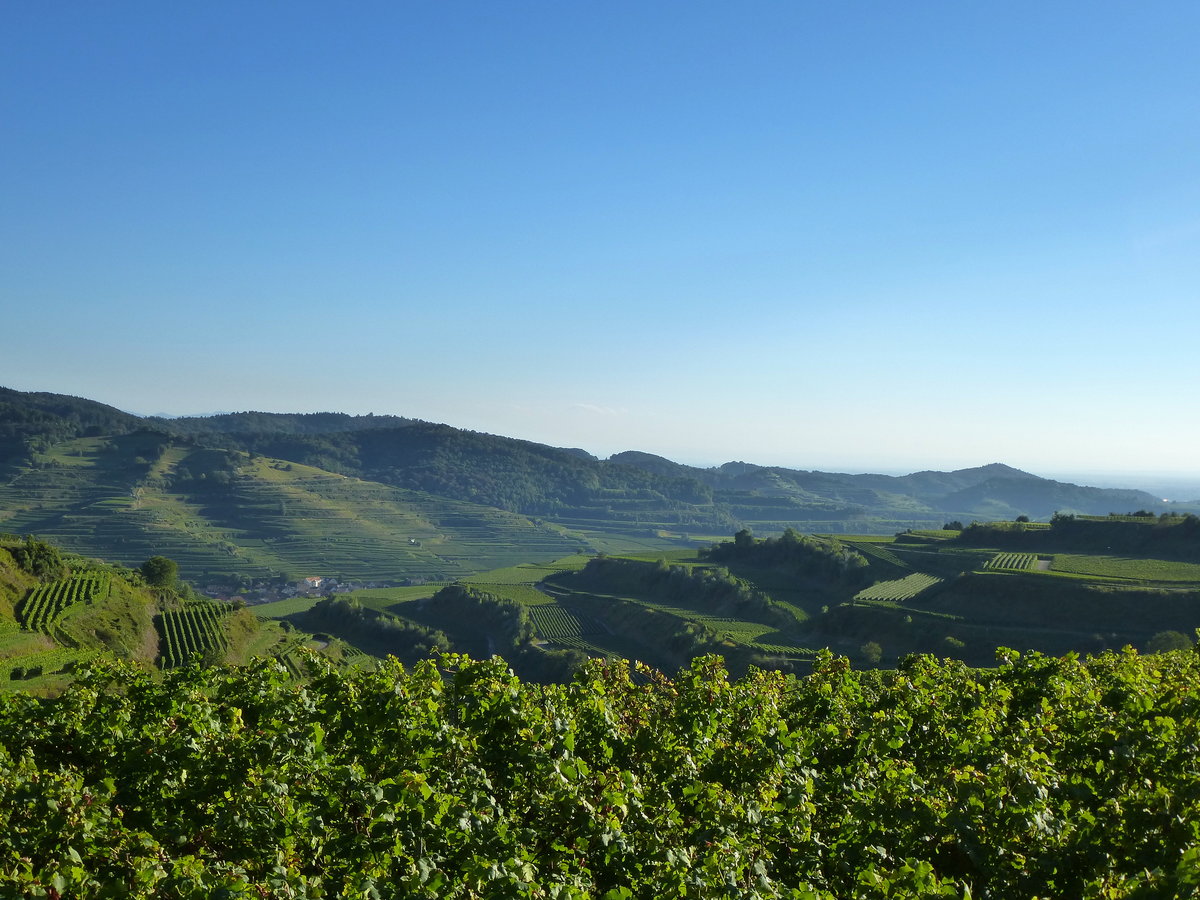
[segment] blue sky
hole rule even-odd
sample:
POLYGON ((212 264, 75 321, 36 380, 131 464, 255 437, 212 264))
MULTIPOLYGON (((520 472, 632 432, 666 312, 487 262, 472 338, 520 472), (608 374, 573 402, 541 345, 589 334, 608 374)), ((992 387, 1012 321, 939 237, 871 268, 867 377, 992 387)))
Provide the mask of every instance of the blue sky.
POLYGON ((0 6, 0 298, 6 335, 0 385, 88 396, 134 412, 184 414, 247 409, 395 413, 588 450, 600 455, 636 448, 703 465, 736 458, 803 468, 894 471, 1005 462, 1039 473, 1131 472, 1193 475, 1200 428, 1193 350, 1200 327, 1200 6, 1194 3, 514 2, 13 2, 0 6))

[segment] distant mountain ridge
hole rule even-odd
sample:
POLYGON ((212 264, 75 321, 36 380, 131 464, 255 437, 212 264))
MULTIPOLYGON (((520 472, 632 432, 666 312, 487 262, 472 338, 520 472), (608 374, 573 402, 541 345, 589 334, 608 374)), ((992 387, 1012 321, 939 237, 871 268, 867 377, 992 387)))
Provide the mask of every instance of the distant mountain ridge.
MULTIPOLYGON (((601 460, 578 448, 561 448, 396 416, 353 416, 337 413, 288 414, 251 412, 171 419, 135 416, 83 398, 0 389, 0 530, 74 534, 86 518, 94 535, 108 510, 134 520, 116 499, 154 495, 158 500, 138 507, 139 515, 157 504, 175 505, 180 522, 189 520, 237 564, 240 541, 260 541, 242 555, 267 560, 290 540, 294 524, 286 516, 289 489, 269 482, 292 464, 422 495, 422 529, 435 534, 440 518, 428 505, 436 498, 528 517, 558 530, 562 541, 587 547, 659 545, 687 534, 726 535, 746 526, 761 534, 792 528, 811 532, 884 533, 941 526, 946 520, 1047 519, 1056 512, 1095 514, 1165 508, 1161 500, 1143 491, 1088 487, 1050 480, 998 463, 948 472, 922 471, 900 476, 809 471, 735 461, 708 469, 681 464, 651 453, 630 450, 601 460), (261 511, 252 522, 238 519, 239 498, 256 478, 255 504, 269 496, 283 518, 261 511)), ((336 515, 369 518, 383 513, 357 508, 349 498, 336 515)), ((128 539, 130 547, 150 545, 160 523, 128 539)), ((427 571, 461 571, 463 562, 428 560, 427 571)), ((79 543, 79 551, 102 556, 113 549, 79 543)), ((348 498, 366 495, 348 486, 342 492, 348 498)), ((505 519, 509 535, 517 520, 505 519)))
POLYGON ((1147 492, 1130 489, 1094 488, 1049 480, 998 462, 949 472, 923 471, 902 476, 874 474, 848 474, 759 466, 739 461, 708 469, 685 466, 646 452, 631 451, 610 456, 609 461, 634 466, 663 476, 692 477, 714 488, 756 492, 769 496, 796 496, 802 494, 838 499, 848 503, 896 504, 898 497, 915 501, 931 512, 976 512, 1000 518, 1025 514, 1035 518, 1048 518, 1058 511, 1094 514, 1137 508, 1162 508, 1162 501, 1147 492))

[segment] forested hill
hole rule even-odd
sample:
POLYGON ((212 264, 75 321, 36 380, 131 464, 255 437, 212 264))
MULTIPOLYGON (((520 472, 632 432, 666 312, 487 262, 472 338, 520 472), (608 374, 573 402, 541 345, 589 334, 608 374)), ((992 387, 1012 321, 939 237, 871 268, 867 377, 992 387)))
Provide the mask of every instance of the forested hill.
POLYGON ((712 490, 694 478, 664 478, 633 467, 602 461, 578 451, 417 421, 403 426, 381 427, 373 424, 358 430, 289 431, 287 416, 269 420, 272 430, 227 432, 192 430, 193 440, 212 446, 231 447, 260 455, 299 463, 387 484, 533 515, 552 515, 568 510, 602 508, 639 498, 644 504, 673 505, 687 512, 693 522, 724 527, 724 518, 713 507, 712 490))
POLYGON ((1099 516, 1111 511, 1137 508, 1162 509, 1160 499, 1144 491, 1088 487, 1050 480, 998 463, 947 472, 923 471, 903 476, 833 473, 761 466, 743 462, 732 462, 710 469, 686 466, 649 453, 630 451, 612 456, 609 461, 631 466, 665 477, 693 478, 711 487, 719 497, 732 491, 798 499, 823 498, 873 509, 919 509, 949 513, 970 512, 983 517, 1010 518, 1021 514, 1047 519, 1056 512, 1071 510, 1099 516))
POLYGON ((789 520, 843 521, 876 516, 948 515, 1011 518, 1022 514, 1042 519, 1064 510, 1094 514, 1159 505, 1158 499, 1144 492, 1084 487, 1052 481, 998 463, 946 473, 926 471, 905 476, 828 473, 731 462, 711 470, 683 465, 651 454, 629 450, 602 461, 581 451, 395 417, 273 416, 238 414, 230 432, 189 426, 195 440, 316 466, 344 474, 532 515, 550 516, 624 508, 672 512, 664 523, 724 529, 737 524, 773 520, 784 528, 789 520))
MULTIPOLYGON (((167 445, 233 451, 319 468, 334 473, 531 516, 555 519, 572 528, 685 529, 727 533, 747 525, 762 533, 793 527, 806 531, 889 531, 936 526, 953 519, 1047 518, 1055 512, 1098 514, 1137 508, 1159 511, 1164 505, 1149 493, 1066 485, 998 464, 947 472, 920 472, 905 476, 829 473, 733 462, 709 469, 685 466, 651 454, 631 451, 601 461, 582 450, 561 448, 394 416, 352 416, 338 413, 286 414, 251 412, 179 419, 142 418, 81 398, 0 389, 0 462, 10 482, 25 470, 67 465, 84 474, 72 461, 96 448, 61 449, 64 442, 90 436, 112 437, 148 431, 157 454, 167 445)), ((141 466, 155 472, 152 458, 140 452, 141 466)), ((119 482, 125 465, 105 469, 119 482)))
POLYGON ((1098 510, 1101 506, 1107 511, 1162 508, 1161 501, 1143 491, 1093 488, 1043 479, 991 478, 949 495, 941 500, 944 509, 967 509, 983 511, 993 505, 1001 515, 1018 508, 1034 518, 1047 518, 1061 510, 1098 510))
POLYGON ((146 422, 138 417, 94 401, 59 394, 35 392, 21 392, 0 386, 0 464, 27 458, 31 451, 44 449, 60 441, 91 434, 126 434, 146 427, 146 422))

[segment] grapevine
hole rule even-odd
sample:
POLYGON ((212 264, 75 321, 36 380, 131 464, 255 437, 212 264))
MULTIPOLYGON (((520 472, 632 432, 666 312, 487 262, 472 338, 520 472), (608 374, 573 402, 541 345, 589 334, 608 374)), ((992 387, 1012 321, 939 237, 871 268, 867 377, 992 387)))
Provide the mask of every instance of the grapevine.
POLYGON ((699 659, 673 679, 621 661, 592 660, 570 686, 522 685, 499 659, 481 663, 450 654, 407 671, 393 661, 372 672, 339 672, 309 655, 301 683, 277 661, 262 661, 244 670, 184 666, 161 677, 113 662, 91 662, 59 699, 0 698, 0 895, 79 897, 273 896, 467 898, 758 898, 1061 897, 1098 898, 1194 896, 1200 869, 1200 765, 1200 656, 1190 649, 1145 658, 1131 651, 1084 660, 1005 652, 990 671, 914 656, 894 672, 859 671, 823 650, 805 679, 759 670, 733 682, 715 657, 699 659))

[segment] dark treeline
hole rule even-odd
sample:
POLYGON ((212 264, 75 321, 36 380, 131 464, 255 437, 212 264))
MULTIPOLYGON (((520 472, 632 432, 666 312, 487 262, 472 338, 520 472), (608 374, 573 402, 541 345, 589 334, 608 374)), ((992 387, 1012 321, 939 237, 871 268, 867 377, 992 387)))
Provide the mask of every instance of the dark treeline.
POLYGON ((527 608, 521 603, 461 584, 452 584, 438 591, 426 604, 435 621, 451 623, 465 623, 476 637, 475 647, 462 647, 477 656, 503 655, 531 642, 537 633, 527 608))
POLYGON ((18 542, 15 535, 0 535, 0 541, 8 545, 8 550, 17 566, 25 572, 43 581, 52 581, 67 574, 67 567, 58 548, 31 535, 18 542))
POLYGON ((329 596, 307 611, 290 617, 289 621, 301 629, 316 633, 326 633, 340 638, 373 655, 380 656, 392 655, 410 665, 420 660, 429 658, 432 653, 449 651, 451 645, 445 634, 438 630, 410 623, 362 606, 355 600, 345 597, 329 596))
POLYGON ((586 662, 587 655, 575 650, 546 650, 535 644, 536 630, 527 608, 522 604, 467 585, 453 583, 440 590, 416 610, 404 612, 446 636, 452 649, 482 657, 501 656, 521 678, 541 683, 563 682, 570 679, 575 671, 586 662))
POLYGON ((1114 516, 1107 519, 1096 519, 1057 514, 1052 518, 1049 529, 1027 527, 1020 522, 974 523, 964 529, 956 541, 973 546, 997 546, 1035 550, 1049 549, 1116 554, 1128 553, 1189 560, 1200 560, 1200 517, 1191 514, 1181 517, 1164 515, 1157 517, 1149 513, 1145 515, 1114 516))
POLYGON ((249 411, 247 412, 176 418, 149 417, 151 421, 173 434, 201 436, 216 434, 256 434, 260 435, 281 434, 313 435, 403 427, 421 421, 404 417, 388 415, 354 415, 330 412, 306 413, 274 413, 249 411))
POLYGON ((796 614, 791 608, 772 600, 770 596, 722 568, 699 568, 690 570, 681 566, 669 566, 664 559, 654 564, 635 560, 598 557, 591 560, 581 572, 568 576, 587 589, 605 593, 646 596, 683 607, 756 621, 782 629, 792 628, 799 624, 796 614))
POLYGON ((89 400, 51 393, 24 393, 0 387, 0 463, 25 460, 31 451, 41 451, 58 442, 88 435, 121 434, 145 428, 145 423, 137 417, 89 400))
POLYGON ((720 543, 700 552, 702 557, 717 562, 739 562, 757 566, 780 569, 796 575, 838 581, 853 586, 867 581, 867 559, 859 553, 836 543, 801 534, 789 527, 779 538, 755 539, 749 530, 743 529, 736 534, 733 541, 720 543))

